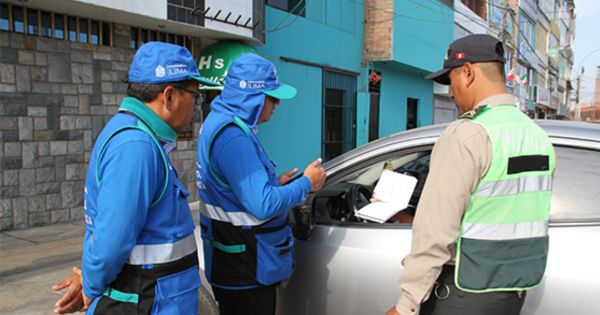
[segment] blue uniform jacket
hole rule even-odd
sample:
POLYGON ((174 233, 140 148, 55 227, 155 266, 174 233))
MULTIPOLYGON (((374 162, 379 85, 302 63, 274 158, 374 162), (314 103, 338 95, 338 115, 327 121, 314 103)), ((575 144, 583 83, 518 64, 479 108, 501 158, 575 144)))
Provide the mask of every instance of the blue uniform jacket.
POLYGON ((188 193, 178 178, 168 158, 163 158, 174 146, 176 134, 170 127, 145 105, 136 99, 127 96, 123 101, 119 112, 108 123, 99 136, 92 151, 86 179, 85 204, 86 233, 83 246, 82 268, 83 274, 83 289, 86 296, 92 299, 100 296, 116 278, 125 263, 137 265, 147 265, 150 269, 153 264, 168 262, 176 260, 195 251, 193 232, 195 227, 187 202, 188 193), (147 130, 155 135, 155 140, 146 132, 136 128, 143 125, 147 126, 147 130), (181 252, 168 252, 175 247, 181 252))
MULTIPOLYGON (((289 210, 304 200, 311 189, 311 184, 306 175, 284 186, 279 184, 274 163, 269 158, 255 132, 258 119, 264 103, 264 93, 244 94, 237 91, 225 89, 211 104, 211 111, 201 127, 198 143, 197 168, 197 183, 200 197, 206 209, 201 209, 201 221, 206 227, 203 231, 204 244, 217 241, 213 236, 217 232, 214 223, 224 223, 243 229, 265 225, 279 226, 287 223, 289 210)), ((212 285, 223 287, 254 287, 246 282, 228 279, 230 283, 221 282, 211 275, 213 267, 213 247, 204 245, 207 277, 212 285)), ((270 236, 271 242, 276 243, 278 239, 292 238, 287 230, 277 235, 270 236)), ((270 280, 260 280, 259 271, 256 276, 258 282, 264 284, 270 280)), ((219 241, 217 248, 231 250, 231 247, 225 247, 219 241)), ((251 260, 242 263, 252 265, 250 269, 257 268, 251 260)), ((221 229, 223 237, 231 233, 221 229)), ((223 270, 223 278, 228 278, 227 270, 223 270)), ((253 247, 252 242, 246 241, 246 247, 253 247)), ((258 252, 262 244, 259 238, 258 252)))

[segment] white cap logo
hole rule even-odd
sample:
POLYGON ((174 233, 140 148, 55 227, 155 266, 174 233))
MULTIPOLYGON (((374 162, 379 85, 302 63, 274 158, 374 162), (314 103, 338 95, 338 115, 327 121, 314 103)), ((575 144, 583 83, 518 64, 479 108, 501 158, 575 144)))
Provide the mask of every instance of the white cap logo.
POLYGON ((247 85, 247 82, 244 80, 240 80, 239 85, 240 88, 242 89, 246 89, 247 85))
POLYGON ((166 69, 160 65, 158 65, 155 70, 155 73, 156 77, 160 78, 164 77, 166 73, 166 69))

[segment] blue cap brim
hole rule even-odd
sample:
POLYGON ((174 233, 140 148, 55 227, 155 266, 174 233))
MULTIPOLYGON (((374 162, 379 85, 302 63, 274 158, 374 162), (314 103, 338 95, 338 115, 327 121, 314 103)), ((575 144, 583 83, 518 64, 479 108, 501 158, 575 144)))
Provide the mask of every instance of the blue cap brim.
POLYGON ((297 93, 297 89, 292 86, 285 84, 282 83, 278 88, 272 90, 266 91, 264 91, 264 95, 265 94, 278 99, 291 99, 295 97, 297 93))
POLYGON ((193 76, 193 75, 189 77, 199 82, 201 84, 207 86, 221 86, 221 84, 205 78, 201 76, 193 76))

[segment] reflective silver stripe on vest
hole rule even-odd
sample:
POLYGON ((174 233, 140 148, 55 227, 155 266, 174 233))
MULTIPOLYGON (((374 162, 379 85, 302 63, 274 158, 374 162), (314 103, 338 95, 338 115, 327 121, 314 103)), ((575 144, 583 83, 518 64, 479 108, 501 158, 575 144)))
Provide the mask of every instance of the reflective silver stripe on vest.
POLYGON ((154 264, 165 263, 175 261, 188 255, 196 251, 196 244, 193 232, 189 236, 174 243, 143 245, 136 245, 131 251, 129 259, 126 263, 133 265, 154 264))
POLYGON ((258 226, 268 221, 266 220, 260 220, 252 215, 245 212, 226 212, 221 208, 216 206, 205 204, 202 202, 200 202, 200 212, 208 217, 213 220, 224 222, 228 222, 235 226, 258 226))
POLYGON ((482 185, 480 187, 476 193, 476 196, 481 197, 488 197, 512 195, 520 193, 529 192, 550 191, 552 187, 552 178, 551 174, 546 176, 529 176, 508 180, 504 180, 493 182, 489 182, 482 185))
POLYGON ((531 238, 547 236, 548 234, 548 221, 537 221, 533 222, 525 222, 510 224, 483 224, 465 223, 462 237, 471 239, 490 240, 508 240, 526 238, 531 238))

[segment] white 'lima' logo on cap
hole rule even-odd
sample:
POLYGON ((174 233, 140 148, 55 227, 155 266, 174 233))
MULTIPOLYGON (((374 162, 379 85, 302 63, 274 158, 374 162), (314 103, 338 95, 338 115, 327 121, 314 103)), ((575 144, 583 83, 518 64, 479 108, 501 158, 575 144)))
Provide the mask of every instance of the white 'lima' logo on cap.
POLYGON ((240 80, 239 84, 240 88, 245 89, 246 89, 247 86, 247 82, 244 80, 240 80))
POLYGON ((160 78, 164 77, 166 73, 166 69, 163 66, 159 65, 158 65, 155 70, 155 73, 156 77, 160 78))

